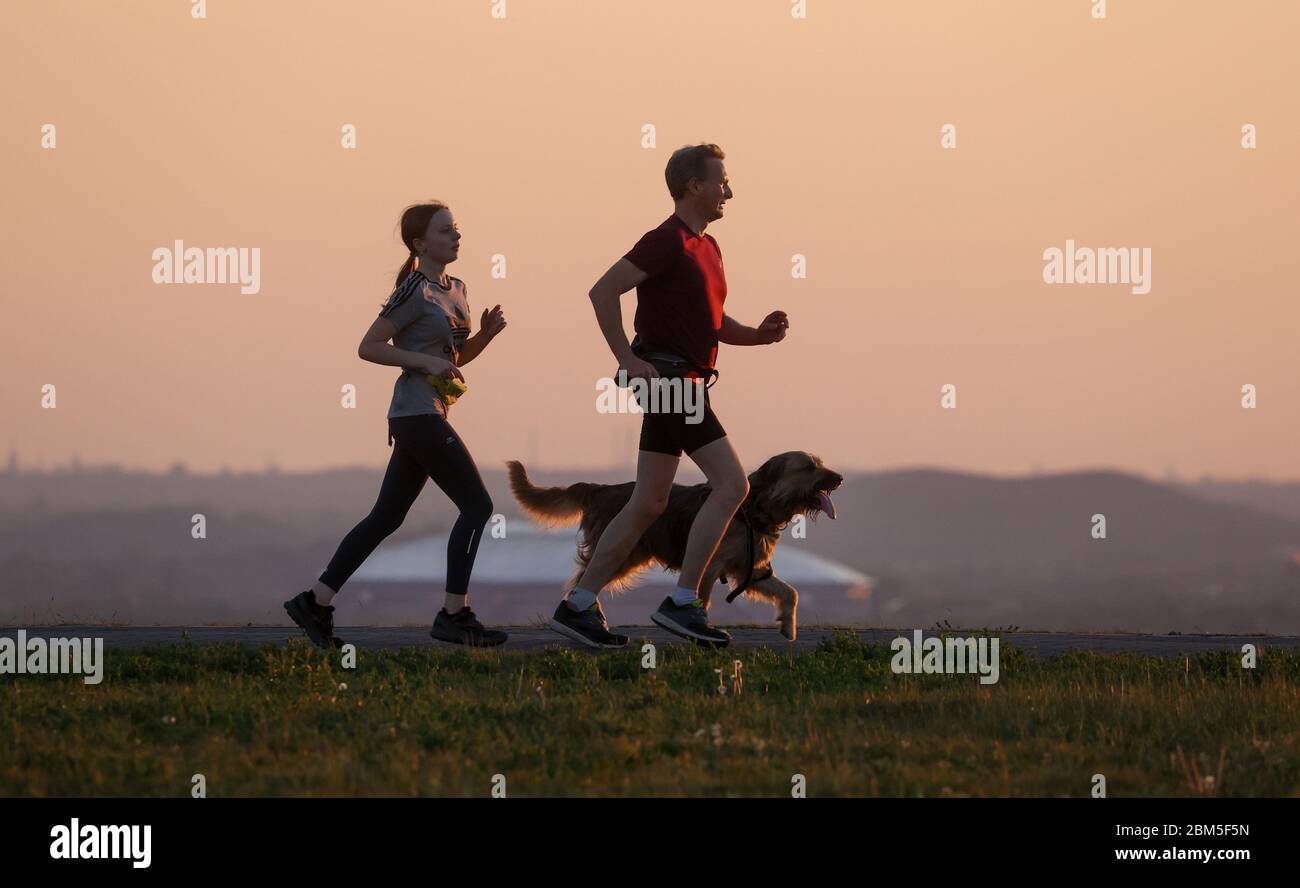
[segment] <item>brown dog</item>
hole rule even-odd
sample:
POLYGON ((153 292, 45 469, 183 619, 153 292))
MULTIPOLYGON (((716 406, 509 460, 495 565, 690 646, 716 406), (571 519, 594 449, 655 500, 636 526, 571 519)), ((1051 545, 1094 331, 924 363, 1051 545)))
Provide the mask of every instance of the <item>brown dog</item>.
MULTIPOLYGON (((699 594, 707 609, 714 583, 727 581, 732 589, 743 583, 752 564, 752 579, 744 594, 772 601, 782 636, 792 640, 796 637, 797 590, 771 573, 769 565, 783 528, 798 514, 814 516, 820 510, 835 519, 835 509, 828 494, 840 486, 843 476, 823 466, 819 458, 801 451, 791 451, 774 456, 748 476, 750 489, 702 577, 699 594), (750 546, 746 520, 753 529, 753 559, 749 559, 750 546)), ((532 484, 521 462, 508 461, 511 490, 525 512, 541 525, 566 525, 580 519, 581 536, 577 555, 578 570, 565 586, 566 595, 582 576, 603 530, 631 497, 635 482, 617 484, 577 483, 564 487, 538 487, 532 484)), ((629 585, 637 573, 656 562, 673 571, 680 570, 690 527, 711 489, 707 483, 689 485, 673 484, 663 513, 656 518, 618 570, 608 588, 621 589, 629 585)))

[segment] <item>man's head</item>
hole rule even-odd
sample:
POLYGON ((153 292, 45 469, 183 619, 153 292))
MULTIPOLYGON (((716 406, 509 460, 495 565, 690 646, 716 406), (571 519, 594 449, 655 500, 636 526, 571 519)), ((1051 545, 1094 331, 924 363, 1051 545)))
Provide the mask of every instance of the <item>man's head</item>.
POLYGON ((715 144, 705 143, 678 148, 670 157, 665 170, 665 178, 670 194, 678 206, 686 205, 706 221, 712 221, 723 217, 723 203, 733 196, 723 161, 726 154, 715 144))

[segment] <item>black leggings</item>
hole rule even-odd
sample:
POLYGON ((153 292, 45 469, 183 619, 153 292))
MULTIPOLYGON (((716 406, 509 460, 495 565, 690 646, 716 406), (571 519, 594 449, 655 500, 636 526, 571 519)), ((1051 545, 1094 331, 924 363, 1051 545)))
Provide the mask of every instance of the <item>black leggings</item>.
POLYGON ((345 536, 319 580, 336 593, 382 541, 401 525, 407 513, 430 477, 443 490, 460 511, 448 540, 446 592, 455 595, 466 595, 473 565, 483 529, 493 513, 493 504, 472 457, 446 419, 436 414, 389 418, 390 434, 396 442, 375 504, 370 513, 345 536))

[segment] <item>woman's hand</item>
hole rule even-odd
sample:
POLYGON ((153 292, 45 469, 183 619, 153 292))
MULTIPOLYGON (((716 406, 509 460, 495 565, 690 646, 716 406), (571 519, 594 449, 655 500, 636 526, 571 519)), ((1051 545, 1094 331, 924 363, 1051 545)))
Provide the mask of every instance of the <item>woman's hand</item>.
POLYGON ((420 365, 421 369, 428 374, 449 379, 454 377, 464 382, 464 377, 459 368, 453 363, 442 358, 430 355, 426 355, 420 365))
POLYGON ((506 322, 499 304, 490 309, 485 309, 482 314, 480 326, 480 331, 488 338, 493 338, 505 328, 506 322))

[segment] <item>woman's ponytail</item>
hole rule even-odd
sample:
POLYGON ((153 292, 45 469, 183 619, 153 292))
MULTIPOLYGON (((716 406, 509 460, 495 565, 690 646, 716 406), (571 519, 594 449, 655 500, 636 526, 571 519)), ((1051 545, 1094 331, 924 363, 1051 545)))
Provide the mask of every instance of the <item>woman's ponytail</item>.
POLYGON ((403 265, 397 275, 395 286, 399 286, 403 281, 418 265, 418 259, 415 253, 411 252, 403 265))

